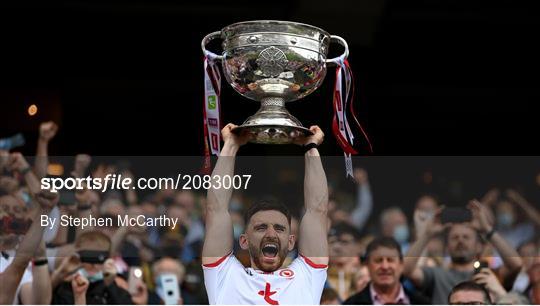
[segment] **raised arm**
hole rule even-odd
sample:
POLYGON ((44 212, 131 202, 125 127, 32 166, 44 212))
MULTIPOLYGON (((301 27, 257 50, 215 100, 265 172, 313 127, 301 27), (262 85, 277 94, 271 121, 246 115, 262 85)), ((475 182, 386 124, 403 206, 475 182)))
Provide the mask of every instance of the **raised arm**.
POLYGON ((494 230, 492 219, 485 205, 476 200, 470 201, 468 206, 471 211, 477 227, 484 235, 491 233, 489 238, 487 238, 500 255, 500 256, 508 270, 512 272, 519 271, 523 264, 522 259, 514 248, 499 234, 494 230))
MULTIPOLYGON (((52 295, 51 277, 48 268, 48 264, 42 264, 40 265, 33 265, 32 272, 33 279, 31 283, 26 283, 21 286, 19 296, 21 299, 22 304, 29 304, 42 305, 51 303, 52 295)), ((34 261, 38 261, 47 260, 44 240, 42 239, 37 249, 34 257, 34 261)))
POLYGON ((413 281, 414 284, 419 287, 422 286, 424 279, 424 271, 419 267, 418 263, 430 239, 434 236, 442 232, 449 224, 444 226, 435 221, 437 216, 441 214, 442 208, 440 208, 433 216, 423 211, 417 209, 414 213, 414 221, 417 234, 416 240, 410 247, 404 258, 404 269, 403 274, 413 281))
MULTIPOLYGON (((218 188, 220 189, 210 188, 207 194, 207 199, 205 225, 206 229, 205 237, 202 254, 202 265, 216 262, 218 259, 230 253, 233 247, 233 234, 232 221, 228 210, 232 194, 232 189, 218 188)), ((222 177, 226 175, 233 177, 234 173, 235 161, 237 150, 248 141, 248 136, 237 136, 230 131, 237 126, 229 123, 221 131, 224 144, 211 177, 217 176, 222 177)))
POLYGON ((23 176, 25 181, 32 196, 36 196, 41 190, 40 182, 32 170, 30 166, 22 154, 18 152, 14 152, 10 154, 8 163, 10 170, 19 172, 23 176))
POLYGON ((58 127, 54 122, 50 121, 41 123, 39 130, 39 136, 37 146, 36 158, 34 166, 34 170, 37 177, 42 178, 47 175, 47 169, 49 161, 48 158, 48 145, 50 141, 57 133, 58 127))
POLYGON ((357 167, 354 171, 354 178, 357 184, 358 194, 357 192, 356 206, 351 214, 351 219, 355 227, 360 231, 362 230, 369 219, 370 218, 373 206, 373 198, 370 186, 368 179, 368 175, 366 170, 357 167))
MULTIPOLYGON (((305 154, 304 200, 305 208, 305 213, 300 224, 299 233, 301 239, 299 239, 299 252, 303 255, 310 258, 311 261, 319 265, 328 265, 327 221, 328 201, 328 188, 326 176, 323 168, 318 150, 315 147, 308 150, 305 154)), ((324 134, 318 126, 313 126, 309 129, 315 134, 296 143, 306 146, 312 143, 317 146, 321 144, 324 138, 324 134)))
POLYGON ((35 209, 32 215, 32 219, 33 221, 31 226, 17 249, 13 262, 0 275, 0 282, 2 285, 2 290, 0 290, 0 304, 12 304, 18 285, 28 264, 34 255, 41 241, 44 229, 40 224, 40 216, 48 214, 51 210, 58 202, 58 194, 44 191, 37 194, 36 199, 39 204, 39 208, 35 209))
POLYGON ((533 221, 536 226, 540 227, 540 212, 520 194, 517 191, 510 189, 506 191, 506 196, 511 200, 517 204, 525 213, 524 215, 532 221, 533 221))

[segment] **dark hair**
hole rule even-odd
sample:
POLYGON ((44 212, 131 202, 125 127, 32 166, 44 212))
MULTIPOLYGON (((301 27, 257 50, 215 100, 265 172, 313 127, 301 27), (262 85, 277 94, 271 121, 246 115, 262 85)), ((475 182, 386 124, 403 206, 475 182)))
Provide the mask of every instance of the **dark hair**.
POLYGON ((491 300, 490 295, 486 288, 482 285, 477 284, 473 281, 464 281, 454 286, 448 296, 448 302, 450 305, 450 299, 453 294, 458 291, 475 291, 483 293, 484 297, 484 303, 487 304, 493 304, 491 300))
POLYGON ((108 251, 109 252, 110 252, 112 247, 112 243, 111 239, 107 235, 100 231, 96 230, 89 230, 91 231, 86 231, 81 234, 76 239, 75 243, 75 247, 84 247, 87 242, 99 242, 104 244, 107 245, 108 251))
POLYGON ((536 242, 532 239, 526 241, 521 243, 516 249, 519 254, 523 248, 530 244, 533 244, 536 248, 536 242))
POLYGON ((349 234, 354 237, 355 240, 358 240, 360 238, 360 234, 357 229, 353 226, 349 224, 344 222, 340 222, 332 226, 329 231, 328 234, 329 237, 336 236, 340 236, 344 234, 349 234))
POLYGON ((251 217, 255 214, 260 211, 266 211, 273 210, 278 211, 282 213, 286 216, 289 226, 290 226, 291 222, 291 214, 287 207, 282 203, 276 200, 264 199, 265 200, 260 200, 252 204, 247 210, 244 215, 244 219, 245 225, 249 224, 251 217))
POLYGON ((486 244, 487 242, 480 232, 475 228, 465 223, 453 223, 452 225, 444 230, 444 237, 443 235, 445 245, 447 245, 449 241, 449 235, 452 228, 456 225, 465 225, 471 229, 475 232, 475 235, 476 241, 480 243, 481 244, 486 244))
POLYGON ((402 252, 401 247, 397 241, 394 238, 390 237, 378 237, 371 241, 368 245, 366 249, 364 258, 367 261, 372 252, 381 247, 383 247, 397 250, 399 257, 400 261, 404 260, 403 259, 403 255, 402 252))
POLYGON ((333 288, 329 287, 328 288, 324 288, 321 297, 321 302, 326 301, 324 302, 329 302, 334 300, 336 299, 341 302, 341 299, 340 299, 338 294, 333 288))
POLYGON ((440 202, 439 196, 434 193, 430 192, 422 192, 422 194, 421 192, 417 198, 417 201, 421 199, 422 198, 430 198, 434 200, 439 206, 440 202))

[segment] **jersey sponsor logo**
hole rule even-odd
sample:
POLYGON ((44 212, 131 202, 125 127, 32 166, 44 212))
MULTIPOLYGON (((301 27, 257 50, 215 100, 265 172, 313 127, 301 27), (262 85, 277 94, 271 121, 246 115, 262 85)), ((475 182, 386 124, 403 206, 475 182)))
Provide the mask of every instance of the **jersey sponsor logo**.
POLYGON ((271 291, 271 284, 267 282, 266 281, 265 289, 258 292, 259 295, 263 296, 265 301, 270 305, 279 305, 279 302, 275 300, 274 300, 270 297, 275 294, 278 291, 271 291))
POLYGON ((286 268, 288 269, 284 269, 279 272, 279 276, 287 278, 291 278, 294 277, 294 272, 290 269, 286 268))

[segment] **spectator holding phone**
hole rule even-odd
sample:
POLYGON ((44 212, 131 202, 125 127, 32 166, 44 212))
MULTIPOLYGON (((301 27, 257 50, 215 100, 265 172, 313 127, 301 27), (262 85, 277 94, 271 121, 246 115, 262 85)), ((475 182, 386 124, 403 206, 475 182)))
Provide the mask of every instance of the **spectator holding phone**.
POLYGON ((179 296, 173 303, 179 305, 183 304, 183 300, 181 296, 181 291, 180 289, 186 272, 184 266, 178 261, 172 258, 165 257, 155 262, 152 268, 152 274, 154 279, 155 291, 150 292, 147 304, 158 304, 156 305, 167 304, 171 296, 179 296), (171 278, 176 278, 176 286, 172 287, 164 281, 171 278))
POLYGON ((475 283, 482 286, 489 292, 490 298, 495 304, 510 304, 514 305, 519 304, 527 304, 530 302, 524 296, 516 292, 508 292, 503 286, 497 277, 492 270, 486 267, 475 269, 475 273, 472 279, 475 283))
POLYGON ((55 288, 53 296, 53 304, 93 304, 97 305, 116 304, 134 304, 128 291, 120 287, 116 281, 116 270, 112 260, 106 260, 110 257, 111 241, 109 237, 99 231, 86 231, 77 237, 75 244, 77 252, 75 257, 78 257, 80 264, 76 270, 68 272, 64 277, 64 281, 55 288))
POLYGON ((474 200, 469 203, 468 207, 472 215, 472 222, 440 224, 437 220, 443 210, 439 209, 436 214, 432 216, 416 210, 414 215, 415 225, 420 235, 411 247, 404 260, 404 274, 410 278, 416 286, 430 293, 432 297, 432 304, 445 304, 453 286, 461 282, 472 279, 474 272, 474 263, 483 251, 483 244, 481 235, 497 250, 508 269, 512 272, 516 272, 521 269, 522 261, 517 253, 494 229, 489 212, 485 206, 478 201, 474 200), (437 267, 419 267, 417 263, 430 238, 448 229, 447 238, 447 250, 451 258, 451 262, 447 268, 437 267))

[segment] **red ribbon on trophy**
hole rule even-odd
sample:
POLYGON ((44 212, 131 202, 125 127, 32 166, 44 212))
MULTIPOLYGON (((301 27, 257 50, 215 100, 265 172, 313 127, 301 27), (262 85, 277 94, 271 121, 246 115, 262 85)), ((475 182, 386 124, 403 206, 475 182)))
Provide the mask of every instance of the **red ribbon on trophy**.
POLYGON ((220 152, 220 140, 221 118, 220 111, 221 107, 220 103, 221 81, 221 75, 214 59, 208 56, 204 56, 204 85, 203 118, 205 153, 205 158, 202 172, 210 173, 211 167, 210 154, 218 156, 220 152))
POLYGON ((354 95, 354 82, 351 68, 345 56, 343 56, 337 59, 336 77, 333 101, 334 116, 332 126, 333 133, 339 145, 344 150, 344 155, 346 171, 346 175, 353 177, 353 168, 351 155, 355 155, 358 153, 354 148, 354 137, 347 118, 347 107, 348 107, 356 125, 360 130, 367 141, 371 153, 372 151, 372 147, 368 137, 355 115, 353 99, 354 95), (343 91, 343 78, 345 81, 345 88, 343 91))

